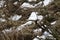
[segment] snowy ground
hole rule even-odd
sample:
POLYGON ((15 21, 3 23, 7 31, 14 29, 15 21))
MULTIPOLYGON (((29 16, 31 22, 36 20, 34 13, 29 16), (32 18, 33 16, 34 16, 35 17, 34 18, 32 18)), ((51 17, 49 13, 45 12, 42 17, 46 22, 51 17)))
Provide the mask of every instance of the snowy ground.
MULTIPOLYGON (((39 12, 32 12, 29 18, 28 17, 28 22, 26 22, 26 23, 21 25, 16 28, 17 31, 18 29, 18 31, 24 28, 26 24, 27 25, 31 25, 33 22, 34 21, 38 20, 37 19, 41 21, 43 18, 43 16, 42 15, 38 16, 37 13, 39 12)), ((30 8, 34 8, 38 5, 41 5, 42 2, 38 2, 40 3, 34 5, 34 6, 30 4, 25 2, 25 4, 24 2, 21 6, 21 8, 28 8, 26 7, 30 8)), ((39 40, 38 38, 39 38, 47 39, 46 38, 47 36, 51 36, 53 35, 49 34, 46 30, 42 36, 36 36, 39 37, 37 38, 32 39, 35 40, 39 40)), ((22 18, 22 15, 18 16, 20 15, 14 15, 13 17, 12 15, 10 19, 9 17, 10 20, 17 21, 21 18, 22 18)), ((44 5, 42 6, 47 6, 51 1, 52 3, 52 0, 44 0, 44 5)), ((8 29, 6 29, 1 32, 4 32, 5 34, 5 30, 7 32, 11 32, 12 30, 12 28, 8 29)), ((0 1, 0 7, 2 7, 4 3, 4 0, 3 2, 1 1, 0 1)), ((33 31, 35 32, 43 30, 41 29, 37 29, 35 30, 33 31)), ((3 22, 7 20, 0 18, 0 22, 1 21, 3 22)), ((52 21, 51 25, 55 24, 56 22, 57 21, 53 22, 52 21)), ((18 2, 13 3, 16 5, 17 3, 18 2)), ((28 0, 30 1, 32 0, 28 0)), ((37 0, 35 0, 35 1, 36 1, 37 0)))
MULTIPOLYGON (((42 4, 42 2, 40 2, 34 5, 32 3, 32 5, 28 3, 27 4, 26 2, 22 4, 21 7, 22 8, 35 8, 37 6, 42 4)), ((49 3, 53 1, 54 0, 44 0, 43 3, 44 1, 44 5, 42 6, 47 6, 49 3)))

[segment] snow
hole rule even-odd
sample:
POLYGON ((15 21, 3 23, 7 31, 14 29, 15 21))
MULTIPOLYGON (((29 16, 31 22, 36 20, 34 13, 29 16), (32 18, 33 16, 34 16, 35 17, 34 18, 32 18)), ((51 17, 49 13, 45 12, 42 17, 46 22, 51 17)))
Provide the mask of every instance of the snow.
POLYGON ((43 25, 46 27, 47 27, 47 25, 43 25))
POLYGON ((34 38, 33 40, 40 40, 38 38, 34 38))
POLYGON ((40 2, 36 4, 33 6, 33 4, 28 3, 24 2, 21 6, 21 8, 34 8, 39 5, 40 8, 40 5, 43 3, 41 2, 40 2))
POLYGON ((48 34, 50 33, 46 31, 42 34, 44 35, 39 36, 38 34, 37 37, 38 38, 44 40, 49 37, 54 37, 50 34, 48 34))
POLYGON ((29 2, 36 1, 38 0, 28 0, 29 2))
POLYGON ((35 29, 34 32, 36 32, 40 31, 41 33, 42 29, 40 27, 39 29, 35 29))
POLYGON ((41 36, 36 36, 41 39, 45 39, 47 38, 43 35, 41 36))
POLYGON ((40 26, 44 29, 45 29, 44 26, 40 26))
POLYGON ((12 4, 17 5, 18 2, 17 1, 12 4))
POLYGON ((10 32, 12 30, 6 29, 5 30, 6 32, 10 32))
POLYGON ((54 37, 52 35, 48 35, 47 37, 44 35, 40 36, 37 36, 37 38, 44 40, 47 38, 52 39, 54 37))
POLYGON ((24 24, 26 25, 31 25, 32 23, 32 21, 29 21, 24 24))
POLYGON ((38 5, 42 4, 42 1, 40 1, 40 2, 35 5, 38 5))
POLYGON ((48 33, 45 31, 45 33, 46 35, 43 34, 43 35, 40 36, 37 36, 37 38, 41 39, 41 40, 45 40, 46 38, 53 39, 54 37, 51 34, 48 35, 48 33), (48 36, 47 36, 48 35, 48 36))
MULTIPOLYGON (((17 27, 16 30, 17 31, 21 30, 27 26, 25 25, 31 25, 32 23, 32 21, 30 21, 26 22, 26 23, 21 25, 17 27)), ((16 27, 12 27, 14 28, 6 29, 2 31, 3 33, 8 32, 12 32, 12 29, 14 29, 16 27)))
POLYGON ((46 37, 51 36, 52 36, 49 32, 45 31, 43 35, 46 37))
POLYGON ((51 33, 52 33, 50 29, 47 30, 51 33))
POLYGON ((43 18, 43 16, 41 15, 40 16, 39 14, 38 19, 40 22, 43 18))
MULTIPOLYGON (((40 1, 40 2, 36 4, 33 6, 33 4, 28 3, 24 2, 21 6, 21 8, 34 8, 39 6, 40 7, 42 3, 42 1, 40 1)), ((48 5, 49 3, 53 1, 54 0, 44 0, 43 3, 44 3, 43 7, 48 5)), ((36 1, 38 0, 28 0, 29 2, 36 1)))
POLYGON ((6 29, 2 31, 3 33, 8 32, 12 32, 12 28, 8 29, 6 29))
POLYGON ((47 6, 49 3, 53 1, 54 0, 44 0, 44 5, 42 6, 47 6))
POLYGON ((16 30, 18 31, 23 29, 25 27, 23 26, 18 26, 16 30))
MULTIPOLYGON (((21 25, 17 27, 16 30, 17 31, 21 30, 27 26, 25 25, 31 25, 32 23, 32 21, 30 21, 26 22, 26 23, 21 25)), ((12 28, 3 30, 2 32, 4 33, 7 32, 8 33, 14 31, 11 29, 14 29, 15 27, 12 28)))
POLYGON ((14 31, 15 27, 10 27, 12 28, 2 30, 3 33, 7 33, 5 32, 9 33, 15 31, 15 29, 14 31))
POLYGON ((45 36, 48 36, 49 34, 46 30, 44 33, 45 36))
POLYGON ((20 26, 18 26, 16 30, 18 31, 23 29, 25 26, 24 24, 20 26))
POLYGON ((2 18, 0 18, 0 22, 5 22, 6 20, 2 18))
POLYGON ((24 2, 21 6, 21 8, 33 8, 36 7, 28 3, 24 2))
POLYGON ((49 34, 51 35, 47 35, 51 37, 52 36, 54 35, 49 34))
POLYGON ((17 21, 23 16, 21 15, 15 15, 13 16, 12 16, 8 19, 14 20, 12 21, 17 21))
POLYGON ((53 25, 57 22, 55 21, 50 24, 53 25))
POLYGON ((28 3, 24 2, 21 6, 21 8, 36 8, 34 7, 39 6, 40 7, 42 3, 43 2, 40 2, 36 4, 33 6, 33 4, 28 3))
POLYGON ((37 12, 32 12, 29 18, 27 19, 30 20, 35 20, 33 21, 37 20, 37 12))
POLYGON ((0 1, 0 8, 3 7, 3 6, 5 2, 6 1, 1 0, 3 1, 0 1))
POLYGON ((31 21, 30 21, 26 22, 27 23, 20 25, 18 28, 17 26, 17 30, 21 30, 21 29, 25 28, 26 25, 30 25, 34 22, 31 21))
POLYGON ((41 28, 33 30, 34 33, 41 33, 42 31, 42 29, 41 28))
POLYGON ((41 1, 33 6, 37 7, 40 7, 42 3, 42 1, 41 1))

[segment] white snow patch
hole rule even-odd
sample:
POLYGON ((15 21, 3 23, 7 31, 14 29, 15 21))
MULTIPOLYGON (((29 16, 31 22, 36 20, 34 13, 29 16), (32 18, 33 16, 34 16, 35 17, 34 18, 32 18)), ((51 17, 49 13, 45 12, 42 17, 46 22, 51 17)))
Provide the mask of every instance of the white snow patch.
POLYGON ((48 36, 49 34, 46 30, 44 33, 45 36, 48 36))
POLYGON ((34 5, 33 4, 27 3, 26 2, 22 4, 21 7, 22 8, 34 8, 38 6, 40 7, 42 3, 43 2, 40 2, 34 5))
POLYGON ((30 21, 26 22, 27 23, 20 25, 22 26, 17 27, 17 30, 20 30, 26 27, 26 25, 31 25, 32 23, 32 21, 30 21))
POLYGON ((40 16, 39 14, 38 19, 40 22, 43 18, 43 16, 41 15, 40 16))
POLYGON ((47 30, 51 33, 53 32, 49 29, 47 30))
POLYGON ((43 4, 44 3, 43 7, 44 6, 47 6, 49 3, 53 1, 54 0, 44 0, 43 4))
POLYGON ((15 16, 11 16, 9 19, 14 21, 18 21, 22 16, 23 15, 13 15, 15 16))
POLYGON ((52 36, 49 32, 45 31, 43 35, 45 35, 45 37, 52 36))
POLYGON ((12 28, 8 29, 6 29, 2 31, 3 33, 8 32, 12 32, 12 28))
POLYGON ((12 4, 17 5, 18 2, 17 1, 12 4))
POLYGON ((22 25, 20 26, 18 26, 16 30, 18 31, 21 30, 26 26, 22 25))
POLYGON ((54 36, 49 33, 50 32, 45 31, 42 36, 36 36, 39 38, 45 39, 49 37, 53 37, 54 36))
POLYGON ((3 1, 0 1, 0 8, 3 7, 3 6, 5 2, 6 1, 1 0, 3 1))
POLYGON ((0 22, 5 22, 6 20, 2 18, 0 18, 0 22))
POLYGON ((40 7, 42 3, 42 1, 41 1, 33 6, 37 7, 40 7))
POLYGON ((42 29, 40 27, 39 29, 35 29, 33 32, 35 33, 42 32, 42 29))
POLYGON ((12 30, 9 29, 5 29, 6 32, 10 32, 12 30))
POLYGON ((46 27, 47 27, 47 25, 43 25, 46 27))
POLYGON ((24 2, 21 6, 21 8, 32 8, 36 7, 30 4, 25 2, 25 4, 24 2))
POLYGON ((40 26, 43 28, 44 30, 44 26, 40 26))
POLYGON ((52 37, 54 36, 50 34, 48 36, 52 37))
POLYGON ((32 21, 29 21, 24 24, 26 25, 31 25, 32 23, 32 21))
POLYGON ((55 21, 50 24, 53 25, 57 22, 55 21))
POLYGON ((29 18, 27 19, 30 20, 37 20, 37 12, 32 12, 29 18))
POLYGON ((34 38, 33 40, 40 40, 38 38, 34 38))
POLYGON ((14 27, 11 28, 2 30, 3 34, 4 33, 8 32, 7 33, 14 31, 12 30, 16 31, 14 29, 16 28, 14 27))
POLYGON ((41 39, 45 39, 47 38, 43 35, 41 36, 36 36, 41 39))
MULTIPOLYGON (((21 6, 21 8, 31 8, 40 7, 42 3, 42 1, 40 1, 40 2, 36 4, 33 6, 33 4, 28 3, 24 2, 21 6)), ((53 0, 44 0, 43 3, 44 3, 43 7, 48 5, 49 3, 55 1, 53 0)), ((28 0, 29 2, 36 1, 38 0, 28 0)))
POLYGON ((38 0, 27 0, 30 2, 35 1, 36 2, 38 0))

